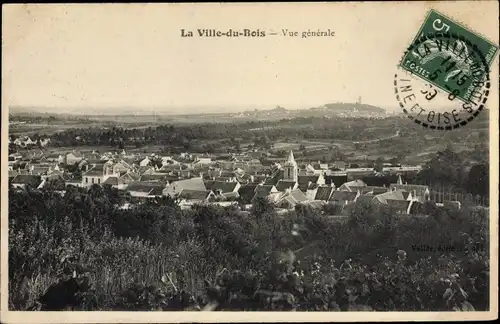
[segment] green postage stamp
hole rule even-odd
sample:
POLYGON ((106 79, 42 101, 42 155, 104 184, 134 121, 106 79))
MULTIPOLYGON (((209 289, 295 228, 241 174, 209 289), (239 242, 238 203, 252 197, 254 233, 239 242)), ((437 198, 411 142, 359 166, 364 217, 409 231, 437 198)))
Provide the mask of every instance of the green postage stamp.
POLYGON ((447 17, 431 9, 424 22, 400 63, 400 67, 449 94, 449 100, 457 98, 467 103, 473 101, 475 90, 483 87, 486 80, 492 63, 498 51, 498 47, 486 39, 447 17))

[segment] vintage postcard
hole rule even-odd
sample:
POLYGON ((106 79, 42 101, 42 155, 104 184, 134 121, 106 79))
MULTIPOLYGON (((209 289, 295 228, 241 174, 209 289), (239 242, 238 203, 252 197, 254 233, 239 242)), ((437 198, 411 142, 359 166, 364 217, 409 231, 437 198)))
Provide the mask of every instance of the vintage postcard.
POLYGON ((495 1, 170 4, 11 4, 2 6, 1 321, 7 323, 320 322, 348 321, 483 320, 498 318, 498 224, 499 4, 495 1))

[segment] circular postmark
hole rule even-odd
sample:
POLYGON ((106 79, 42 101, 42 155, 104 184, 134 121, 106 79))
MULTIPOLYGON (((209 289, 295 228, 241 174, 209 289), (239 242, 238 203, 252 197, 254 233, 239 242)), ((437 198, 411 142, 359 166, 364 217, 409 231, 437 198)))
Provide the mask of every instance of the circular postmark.
POLYGON ((450 33, 428 33, 412 43, 405 53, 400 63, 401 72, 395 74, 394 79, 395 92, 399 105, 407 116, 416 123, 426 128, 441 130, 451 130, 467 124, 479 115, 484 108, 488 98, 490 85, 489 72, 489 67, 485 57, 476 45, 461 35, 450 33))

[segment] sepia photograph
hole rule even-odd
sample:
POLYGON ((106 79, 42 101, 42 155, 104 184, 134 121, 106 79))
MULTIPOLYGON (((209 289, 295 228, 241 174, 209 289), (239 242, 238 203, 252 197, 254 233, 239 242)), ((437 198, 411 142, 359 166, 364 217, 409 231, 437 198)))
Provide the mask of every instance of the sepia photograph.
POLYGON ((1 319, 5 323, 97 322, 236 322, 436 320, 494 319, 498 317, 498 224, 499 4, 494 1, 373 2, 329 3, 81 4, 11 4, 2 6, 1 319))

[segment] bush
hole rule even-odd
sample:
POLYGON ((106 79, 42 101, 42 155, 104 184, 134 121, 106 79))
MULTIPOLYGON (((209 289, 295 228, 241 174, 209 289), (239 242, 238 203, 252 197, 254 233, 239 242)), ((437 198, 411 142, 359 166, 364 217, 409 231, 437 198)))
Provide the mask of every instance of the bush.
MULTIPOLYGON (((199 205, 190 210, 181 210, 174 201, 162 199, 138 205, 128 211, 119 210, 113 202, 113 193, 96 187, 88 192, 71 191, 62 196, 50 190, 9 192, 9 309, 30 310, 54 284, 64 282, 71 273, 87 273, 91 288, 79 297, 79 310, 173 310, 206 308, 222 310, 394 310, 398 311, 488 310, 489 300, 488 213, 483 209, 465 208, 458 212, 450 210, 426 217, 397 215, 389 208, 354 204, 349 210, 348 221, 332 220, 318 210, 300 205, 293 211, 280 215, 264 200, 256 202, 250 215, 241 213, 237 209, 199 205), (426 251, 423 246, 431 246, 438 250, 426 251)), ((436 211, 428 206, 431 213, 436 211)))

